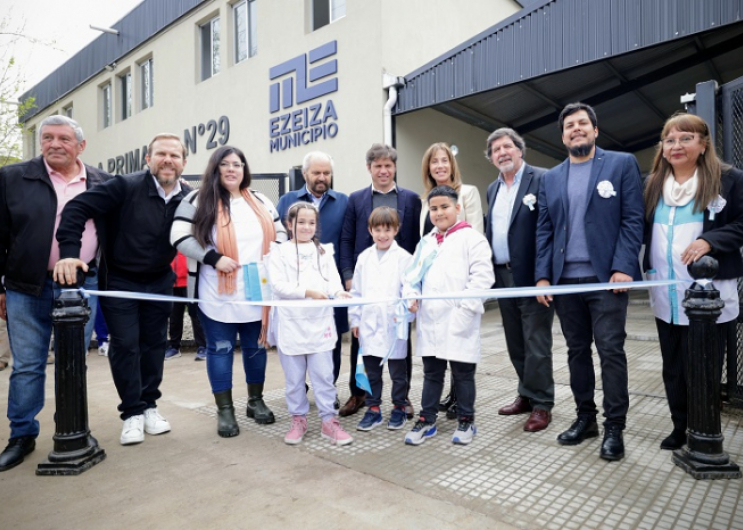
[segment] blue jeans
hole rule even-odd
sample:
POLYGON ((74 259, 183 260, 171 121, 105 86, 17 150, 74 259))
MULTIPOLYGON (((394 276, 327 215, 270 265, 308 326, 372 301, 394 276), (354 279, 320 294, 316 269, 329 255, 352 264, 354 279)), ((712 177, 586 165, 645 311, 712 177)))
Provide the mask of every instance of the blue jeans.
MULTIPOLYGON (((13 368, 9 382, 8 407, 7 416, 10 421, 10 438, 39 436, 40 427, 36 417, 43 407, 45 398, 44 392, 48 352, 53 327, 51 315, 54 300, 61 290, 54 288, 54 280, 46 279, 39 297, 9 289, 5 292, 8 318, 7 324, 10 346, 13 358, 13 368)), ((90 317, 85 325, 85 345, 89 344, 92 333, 97 305, 96 297, 91 296, 88 301, 91 312, 90 317)), ((88 289, 97 289, 97 276, 87 277, 84 286, 88 289)))
POLYGON ((261 328, 261 321, 241 323, 226 323, 212 320, 199 309, 199 319, 206 336, 207 348, 207 372, 213 393, 230 390, 232 386, 234 351, 236 339, 239 332, 246 383, 251 384, 264 384, 267 359, 266 350, 258 345, 261 328))

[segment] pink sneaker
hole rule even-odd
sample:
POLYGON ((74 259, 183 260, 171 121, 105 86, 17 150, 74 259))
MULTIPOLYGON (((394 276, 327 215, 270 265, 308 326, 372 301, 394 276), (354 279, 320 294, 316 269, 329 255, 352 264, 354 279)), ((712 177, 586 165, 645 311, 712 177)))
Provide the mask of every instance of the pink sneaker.
POLYGON ((291 426, 284 439, 285 443, 291 445, 295 445, 301 443, 303 437, 307 431, 307 421, 305 416, 297 415, 293 415, 291 426))
POLYGON ((329 439, 331 443, 340 446, 352 443, 353 439, 349 434, 345 432, 341 426, 337 417, 332 417, 334 418, 322 422, 322 431, 321 433, 322 437, 329 439))

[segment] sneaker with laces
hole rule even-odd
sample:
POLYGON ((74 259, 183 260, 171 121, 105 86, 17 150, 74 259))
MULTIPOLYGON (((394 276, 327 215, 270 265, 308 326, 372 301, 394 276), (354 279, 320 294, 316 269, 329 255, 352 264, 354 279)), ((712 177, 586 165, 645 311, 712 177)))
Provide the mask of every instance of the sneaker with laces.
POLYGON ((198 347, 194 361, 205 361, 207 357, 207 352, 205 347, 198 347))
POLYGON ((353 439, 341 426, 337 417, 333 417, 331 419, 323 421, 321 435, 325 438, 330 440, 331 444, 339 446, 347 445, 352 443, 353 439))
POLYGON ((101 343, 98 349, 98 352, 99 356, 109 357, 108 356, 109 348, 109 344, 108 342, 105 342, 101 343))
POLYGON ((297 445, 302 441, 303 437, 307 431, 307 420, 305 416, 297 415, 293 415, 291 426, 284 439, 285 443, 289 445, 297 445))
POLYGON ((172 359, 181 357, 181 354, 179 350, 175 348, 167 348, 165 354, 165 359, 166 361, 172 359))
POLYGON ((437 431, 435 422, 427 422, 424 418, 420 417, 416 422, 412 430, 408 432, 405 438, 405 443, 409 445, 419 445, 425 442, 426 439, 431 438, 436 435, 437 431))
POLYGON ((370 431, 376 427, 377 425, 381 424, 383 420, 381 412, 378 410, 373 410, 369 408, 362 419, 357 425, 356 429, 360 431, 370 431))
POLYGON ((171 427, 168 421, 160 415, 156 408, 150 408, 145 410, 144 415, 144 429, 147 434, 154 435, 162 434, 170 431, 171 427))
POLYGON ((453 436, 451 441, 455 444, 464 445, 471 443, 477 431, 477 429, 473 421, 459 420, 458 427, 453 436))
POLYGON ((124 420, 120 441, 121 445, 131 445, 140 443, 144 441, 144 414, 132 416, 124 420))
POLYGON ((388 430, 399 430, 403 428, 407 422, 407 415, 404 407, 394 407, 390 415, 390 418, 387 425, 388 430))

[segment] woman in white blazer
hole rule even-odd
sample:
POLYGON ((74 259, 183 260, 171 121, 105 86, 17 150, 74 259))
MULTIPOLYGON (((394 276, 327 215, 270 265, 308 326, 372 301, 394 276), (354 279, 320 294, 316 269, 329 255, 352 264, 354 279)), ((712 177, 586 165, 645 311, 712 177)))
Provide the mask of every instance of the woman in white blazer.
POLYGON ((441 142, 431 145, 425 152, 422 162, 422 178, 425 190, 421 197, 422 201, 422 207, 420 221, 421 237, 427 234, 434 228, 429 218, 429 211, 426 198, 431 189, 439 185, 448 185, 455 189, 459 195, 458 203, 460 207, 460 213, 457 220, 464 220, 480 233, 484 233, 484 222, 481 198, 477 187, 470 185, 463 184, 456 160, 448 144, 441 142))

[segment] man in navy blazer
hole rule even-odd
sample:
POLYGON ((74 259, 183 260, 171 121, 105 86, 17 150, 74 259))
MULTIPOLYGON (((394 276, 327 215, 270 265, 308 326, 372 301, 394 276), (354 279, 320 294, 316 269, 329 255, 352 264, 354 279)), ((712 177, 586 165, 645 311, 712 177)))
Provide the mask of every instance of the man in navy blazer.
MULTIPOLYGON (((358 256, 374 243, 368 228, 368 219, 373 209, 379 206, 388 206, 397 209, 401 225, 396 240, 401 247, 413 254, 420 239, 420 224, 421 200, 416 193, 397 186, 395 181, 397 153, 393 147, 380 144, 373 144, 366 154, 366 165, 372 180, 371 185, 350 194, 341 233, 340 256, 341 273, 347 290, 350 290, 355 267, 358 256)), ((340 416, 346 416, 356 413, 365 403, 365 393, 355 385, 355 372, 359 344, 357 339, 352 337, 351 358, 351 370, 349 384, 351 396, 346 404, 340 410, 340 416)), ((410 346, 408 352, 408 384, 410 381, 412 366, 410 346)), ((407 411, 412 418, 412 406, 407 411)))
MULTIPOLYGON (((296 202, 303 201, 315 204, 319 209, 319 239, 322 244, 330 243, 334 246, 336 265, 340 273, 340 254, 339 250, 341 231, 348 201, 348 196, 330 188, 333 176, 333 160, 328 154, 318 151, 313 151, 304 156, 302 167, 302 172, 306 185, 301 189, 288 192, 281 197, 277 205, 277 211, 284 222, 290 206, 296 202)), ((335 322, 338 335, 338 339, 333 351, 334 375, 334 384, 340 374, 341 358, 342 334, 349 330, 349 326, 347 308, 338 307, 334 309, 335 322)))
MULTIPOLYGON (((558 284, 575 285, 600 282, 621 283, 639 279, 639 253, 643 235, 644 213, 640 172, 636 159, 630 154, 602 150, 594 145, 598 132, 596 114, 591 107, 582 103, 571 103, 562 110, 558 123, 570 158, 545 174, 538 198, 539 210, 536 271, 537 287, 558 284)), ((626 355, 624 349, 628 294, 619 284, 616 289, 556 296, 554 303, 568 347, 568 361, 571 377, 571 388, 577 405, 577 418, 570 428, 557 437, 561 445, 577 445, 587 438, 599 436, 596 421, 597 408, 594 401, 595 379, 590 342, 595 341, 602 368, 604 423, 604 436, 600 456, 606 460, 618 460, 624 457, 623 431, 629 404, 626 355)), ((552 296, 541 296, 537 299, 546 306, 552 301, 552 296)))
MULTIPOLYGON (((495 288, 531 287, 535 284, 536 232, 538 212, 536 199, 545 169, 530 166, 523 161, 526 148, 523 138, 511 128, 499 128, 487 138, 486 156, 501 173, 487 189, 488 212, 486 222, 486 236, 491 245, 496 279, 495 288)), ((500 415, 531 414, 523 427, 526 432, 536 432, 547 428, 551 421, 551 411, 554 405, 554 385, 552 363, 552 326, 554 315, 554 308, 541 305, 534 296, 498 299, 510 359, 519 378, 518 395, 512 404, 499 408, 500 415)))

